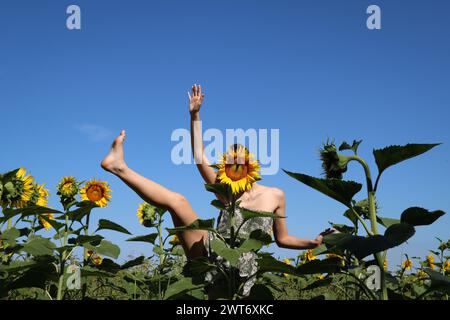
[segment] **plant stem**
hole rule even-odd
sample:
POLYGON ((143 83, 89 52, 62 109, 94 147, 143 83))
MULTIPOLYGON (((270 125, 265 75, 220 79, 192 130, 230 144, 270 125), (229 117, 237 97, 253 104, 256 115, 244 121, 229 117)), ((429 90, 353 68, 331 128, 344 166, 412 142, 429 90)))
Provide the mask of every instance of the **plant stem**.
MULTIPOLYGON (((371 223, 371 227, 372 235, 378 235, 378 230, 377 215, 375 201, 375 192, 373 188, 372 179, 370 169, 365 160, 357 156, 352 156, 351 159, 356 161, 360 163, 364 169, 365 174, 366 178, 367 191, 368 195, 369 215, 371 223)), ((374 255, 380 269, 381 297, 382 300, 388 300, 387 292, 385 275, 384 266, 384 259, 385 253, 378 252, 374 255)))

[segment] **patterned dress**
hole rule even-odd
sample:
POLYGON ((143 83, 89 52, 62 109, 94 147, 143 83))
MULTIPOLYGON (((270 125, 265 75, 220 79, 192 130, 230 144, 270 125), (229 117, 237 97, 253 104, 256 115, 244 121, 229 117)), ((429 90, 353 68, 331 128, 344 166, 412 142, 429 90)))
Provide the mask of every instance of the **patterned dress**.
MULTIPOLYGON (((244 253, 240 255, 238 266, 239 272, 239 276, 244 279, 245 281, 243 291, 243 295, 246 296, 249 294, 252 287, 256 281, 256 276, 248 280, 245 280, 257 272, 258 268, 257 255, 252 251, 244 253)), ((248 239, 251 232, 260 229, 270 235, 273 236, 273 218, 267 217, 255 217, 245 222, 245 224, 241 227, 237 236, 238 239, 248 239)), ((225 209, 220 212, 217 228, 219 234, 226 239, 230 238, 229 219, 230 219, 229 214, 225 209)), ((215 234, 209 231, 208 236, 205 242, 205 246, 207 249, 209 257, 215 259, 216 262, 223 263, 227 266, 229 266, 228 261, 224 261, 222 257, 217 255, 212 252, 208 242, 216 238, 215 234)), ((236 228, 241 225, 244 219, 238 207, 236 208, 235 215, 235 222, 236 228)), ((212 279, 213 273, 207 273, 206 278, 207 281, 212 279)))

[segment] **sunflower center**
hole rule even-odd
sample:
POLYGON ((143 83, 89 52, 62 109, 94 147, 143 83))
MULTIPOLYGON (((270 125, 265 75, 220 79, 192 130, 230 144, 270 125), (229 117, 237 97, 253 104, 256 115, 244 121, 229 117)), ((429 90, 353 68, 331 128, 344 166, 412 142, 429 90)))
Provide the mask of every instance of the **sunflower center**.
POLYGON ((103 197, 103 191, 101 187, 97 186, 90 186, 86 192, 88 199, 95 202, 101 200, 103 197))
POLYGON ((247 177, 248 169, 248 165, 246 164, 226 164, 225 167, 225 172, 228 178, 229 178, 234 181, 237 181, 247 177))

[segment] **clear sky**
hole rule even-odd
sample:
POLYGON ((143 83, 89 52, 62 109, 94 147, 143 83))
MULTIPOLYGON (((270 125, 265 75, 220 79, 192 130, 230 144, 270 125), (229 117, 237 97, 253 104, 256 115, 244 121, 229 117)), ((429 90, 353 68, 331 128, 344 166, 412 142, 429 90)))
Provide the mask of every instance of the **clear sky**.
MULTIPOLYGON (((321 173, 318 149, 327 138, 341 140, 364 139, 359 151, 376 171, 371 149, 394 144, 443 142, 441 146, 424 155, 387 170, 382 178, 378 198, 381 216, 397 217, 410 205, 449 211, 450 134, 448 129, 450 92, 450 26, 448 22, 450 3, 445 0, 398 1, 332 0, 309 1, 241 0, 204 0, 98 1, 5 0, 0 3, 0 117, 3 145, 0 151, 0 173, 23 165, 41 182, 45 182, 52 192, 50 205, 57 207, 55 187, 61 176, 74 175, 81 180, 93 177, 109 181, 114 196, 109 207, 94 212, 94 225, 99 218, 108 218, 121 224, 138 236, 150 231, 139 225, 135 213, 141 200, 115 177, 101 170, 99 163, 115 135, 122 129, 127 129, 126 160, 135 170, 186 196, 201 218, 217 217, 217 211, 209 205, 212 195, 205 191, 200 176, 193 165, 174 165, 170 157, 172 147, 171 132, 178 128, 188 128, 187 91, 193 83, 202 83, 207 94, 202 113, 205 128, 272 128, 280 130, 280 168, 317 176, 321 173), (366 7, 376 3, 382 8, 382 30, 371 31, 366 28, 366 7), (66 25, 66 9, 71 3, 81 6, 82 30, 67 30, 66 25)), ((293 235, 312 238, 328 226, 328 221, 346 223, 343 206, 290 178, 281 171, 276 175, 264 177, 261 183, 282 188, 286 192, 288 228, 293 235)), ((418 228, 414 238, 391 253, 392 264, 398 263, 402 252, 423 256, 438 243, 433 237, 449 238, 450 218, 449 214, 431 226, 418 228)), ((150 253, 145 244, 125 243, 126 235, 104 231, 105 236, 122 247, 122 259, 128 254, 150 253)), ((362 169, 354 163, 345 178, 363 181, 362 169)), ((294 257, 298 252, 273 248, 277 255, 294 257)))

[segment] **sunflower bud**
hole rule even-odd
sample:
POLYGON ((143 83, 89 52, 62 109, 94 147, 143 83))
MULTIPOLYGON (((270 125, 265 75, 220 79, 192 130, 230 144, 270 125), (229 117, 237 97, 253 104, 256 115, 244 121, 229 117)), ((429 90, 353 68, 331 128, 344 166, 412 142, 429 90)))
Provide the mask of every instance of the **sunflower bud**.
POLYGON ((57 189, 57 195, 60 196, 62 203, 68 203, 72 202, 75 198, 75 197, 79 192, 79 188, 81 183, 78 182, 75 177, 71 176, 66 176, 62 178, 58 184, 57 189))
POLYGON ((327 179, 342 179, 343 173, 347 172, 347 165, 350 160, 349 157, 338 153, 336 147, 333 143, 328 143, 328 141, 320 151, 320 157, 322 162, 322 166, 326 175, 327 179))

